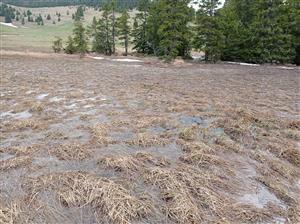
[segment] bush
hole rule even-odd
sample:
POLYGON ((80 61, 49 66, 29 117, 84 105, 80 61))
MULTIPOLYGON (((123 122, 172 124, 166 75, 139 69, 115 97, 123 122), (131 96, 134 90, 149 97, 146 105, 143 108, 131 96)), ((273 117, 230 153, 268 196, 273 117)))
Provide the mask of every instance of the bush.
POLYGON ((56 39, 57 40, 53 41, 53 46, 52 47, 55 53, 57 53, 61 52, 62 48, 62 39, 60 37, 56 37, 56 39))
POLYGON ((66 48, 64 49, 65 53, 70 54, 72 54, 76 52, 76 47, 75 47, 73 38, 70 36, 69 35, 66 48))

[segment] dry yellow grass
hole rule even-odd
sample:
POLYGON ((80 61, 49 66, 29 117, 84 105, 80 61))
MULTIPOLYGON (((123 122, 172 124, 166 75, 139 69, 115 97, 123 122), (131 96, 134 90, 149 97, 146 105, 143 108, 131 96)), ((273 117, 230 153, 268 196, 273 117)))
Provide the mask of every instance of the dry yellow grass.
POLYGON ((138 151, 134 156, 137 160, 144 163, 144 164, 148 164, 160 167, 165 167, 170 165, 170 161, 167 158, 159 156, 155 156, 147 152, 143 151, 138 151))
POLYGON ((91 131, 95 140, 98 144, 104 145, 113 144, 117 142, 115 141, 108 136, 108 132, 111 128, 112 127, 108 124, 104 123, 100 123, 95 125, 91 128, 91 131))
POLYGON ((168 144, 169 142, 170 141, 166 138, 160 136, 148 134, 149 133, 138 133, 136 137, 132 140, 126 142, 130 145, 134 145, 143 147, 160 146, 164 146, 168 144))
POLYGON ((165 201, 166 205, 164 209, 164 214, 172 220, 178 223, 201 223, 203 217, 201 217, 201 211, 198 209, 197 204, 190 195, 186 186, 178 180, 172 171, 164 170, 160 168, 155 168, 147 171, 144 175, 146 181, 154 185, 158 186, 161 190, 161 198, 165 201))
POLYGON ((89 157, 91 152, 90 151, 85 145, 77 144, 73 143, 75 144, 70 144, 60 145, 54 148, 55 149, 50 149, 49 152, 52 155, 56 156, 58 159, 63 160, 83 160, 88 158, 89 157))
POLYGON ((8 131, 15 131, 19 130, 19 131, 27 129, 33 129, 33 130, 37 129, 41 127, 39 122, 33 119, 26 119, 24 120, 10 121, 5 123, 4 125, 8 131))
POLYGON ((63 173, 53 173, 48 175, 44 175, 32 180, 27 183, 27 190, 31 192, 32 200, 45 188, 53 190, 62 204, 67 207, 78 206, 91 206, 94 211, 98 223, 104 223, 102 222, 126 224, 145 216, 151 213, 152 208, 150 202, 137 198, 139 197, 134 196, 127 190, 120 185, 108 179, 89 174, 82 172, 67 172, 63 173))
POLYGON ((179 134, 179 138, 184 140, 187 141, 191 141, 196 139, 197 137, 197 130, 198 130, 196 126, 191 126, 193 127, 188 127, 181 130, 179 134))
POLYGON ((39 150, 41 146, 37 145, 33 145, 31 146, 15 146, 3 148, 0 152, 3 151, 3 152, 12 153, 16 155, 14 156, 27 156, 31 155, 31 156, 39 150))
POLYGON ((186 163, 195 165, 201 167, 208 167, 212 165, 217 165, 226 164, 226 161, 223 160, 219 157, 215 155, 210 154, 197 151, 193 151, 195 152, 188 153, 180 157, 180 160, 186 163))
POLYGON ((16 221, 21 213, 22 212, 21 209, 18 204, 14 203, 11 203, 10 206, 4 206, 3 202, 2 204, 0 199, 0 223, 3 224, 15 224, 16 222, 16 221))
POLYGON ((234 141, 229 138, 222 137, 218 137, 215 141, 216 144, 227 149, 237 153, 243 153, 243 150, 241 146, 234 141))
POLYGON ((5 171, 7 170, 16 168, 25 166, 29 164, 31 162, 32 158, 33 157, 27 156, 17 156, 19 157, 15 157, 0 161, 0 171, 5 171))
POLYGON ((107 168, 113 169, 116 171, 134 172, 140 169, 141 169, 143 164, 133 157, 129 155, 126 156, 122 155, 109 155, 101 157, 98 160, 98 164, 102 165, 107 168))

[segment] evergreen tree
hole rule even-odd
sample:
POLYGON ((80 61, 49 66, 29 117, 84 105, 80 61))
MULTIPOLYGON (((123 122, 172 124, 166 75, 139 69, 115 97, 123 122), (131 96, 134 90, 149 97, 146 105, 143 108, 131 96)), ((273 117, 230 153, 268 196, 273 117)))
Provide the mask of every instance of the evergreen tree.
POLYGON ((127 11, 128 10, 124 10, 121 16, 117 20, 117 24, 118 36, 121 41, 122 39, 122 44, 124 45, 125 51, 125 56, 129 55, 128 54, 128 47, 130 31, 129 21, 130 17, 127 11))
POLYGON ((107 4, 102 8, 103 10, 102 18, 100 20, 101 28, 99 29, 103 29, 105 34, 104 46, 106 55, 111 55, 113 52, 113 44, 112 25, 111 12, 111 8, 109 4, 107 4))
POLYGON ((151 48, 147 39, 147 22, 149 14, 149 10, 150 2, 149 0, 141 0, 139 4, 138 9, 139 13, 137 13, 135 18, 134 19, 132 34, 134 47, 132 48, 135 50, 139 53, 146 53, 150 54, 153 53, 153 52, 151 48))
POLYGON ((295 52, 292 46, 292 35, 286 32, 284 24, 281 21, 285 19, 281 17, 284 6, 284 0, 268 0, 256 4, 257 14, 253 22, 250 27, 250 29, 252 36, 252 45, 253 47, 248 50, 252 53, 250 60, 257 63, 287 63, 292 62, 295 52))
POLYGON ((188 6, 189 1, 185 0, 174 1, 170 0, 157 0, 152 3, 150 7, 148 20, 147 23, 147 40, 155 55, 164 57, 169 60, 174 58, 178 56, 186 57, 189 55, 190 45, 189 41, 190 35, 190 28, 188 27, 188 23, 190 20, 190 14, 191 10, 188 6))
POLYGON ((66 42, 67 44, 64 50, 66 52, 64 53, 71 54, 72 54, 76 52, 76 47, 75 47, 73 38, 70 36, 69 35, 67 42, 66 42))
POLYGON ((11 23, 12 21, 12 20, 9 14, 5 14, 5 23, 11 23))
POLYGON ((29 10, 28 9, 26 14, 29 18, 32 14, 33 13, 29 10))
POLYGON ((196 22, 196 36, 194 41, 195 43, 195 48, 205 51, 205 61, 215 62, 221 58, 221 54, 223 49, 223 35, 220 29, 220 22, 216 14, 217 9, 220 4, 220 0, 201 0, 199 5, 199 9, 197 13, 196 22))
MULTIPOLYGON (((225 5, 220 11, 220 29, 224 37, 224 46, 222 52, 221 59, 227 61, 244 61, 250 57, 249 48, 250 48, 248 39, 250 34, 247 28, 246 29, 247 25, 242 23, 237 12, 235 3, 232 1, 226 1, 225 5)), ((248 5, 250 7, 252 6, 248 5)))
POLYGON ((79 21, 75 23, 75 27, 73 31, 73 35, 74 35, 73 39, 76 50, 76 52, 80 53, 81 58, 85 53, 86 53, 88 49, 87 42, 87 38, 85 29, 80 21, 79 21))
POLYGON ((116 19, 115 15, 116 9, 116 0, 112 0, 111 3, 111 12, 112 28, 112 54, 115 54, 115 46, 116 30, 116 19))
POLYGON ((101 20, 97 21, 96 17, 94 17, 92 23, 88 28, 88 34, 92 39, 92 51, 105 54, 106 53, 105 44, 106 38, 105 31, 105 27, 103 21, 103 20, 99 19, 101 20))
POLYGON ((224 7, 220 13, 222 21, 222 31, 225 37, 225 45, 222 56, 222 60, 230 60, 260 63, 286 63, 295 61, 296 41, 297 32, 292 32, 298 29, 298 35, 299 33, 299 24, 297 27, 297 14, 299 16, 299 4, 292 4, 291 8, 289 4, 298 0, 292 0, 288 1, 280 0, 251 1, 247 0, 228 0, 224 7), (292 13, 296 8, 298 6, 298 13, 294 14, 292 13))
POLYGON ((79 21, 84 18, 84 13, 83 6, 79 6, 77 9, 76 14, 75 12, 74 19, 75 21, 79 21))
POLYGON ((46 18, 47 20, 51 20, 51 17, 49 13, 46 18))
POLYGON ((43 19, 40 13, 38 17, 36 17, 35 22, 39 25, 44 25, 43 19))
MULTIPOLYGON (((286 22, 287 32, 291 34, 292 36, 292 42, 293 40, 292 47, 293 47, 295 52, 295 56, 293 62, 298 65, 300 65, 300 5, 299 0, 287 0, 286 3, 286 11, 281 15, 286 15, 287 19, 286 22)), ((281 21, 283 20, 282 18, 281 21)))
POLYGON ((16 21, 19 21, 19 15, 16 16, 16 21))

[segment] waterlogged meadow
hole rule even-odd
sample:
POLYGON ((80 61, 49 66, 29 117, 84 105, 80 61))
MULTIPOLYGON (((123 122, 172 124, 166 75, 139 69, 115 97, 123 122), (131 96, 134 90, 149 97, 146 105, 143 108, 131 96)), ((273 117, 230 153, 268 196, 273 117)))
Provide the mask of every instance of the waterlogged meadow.
POLYGON ((125 60, 101 58, 83 58, 60 55, 4 55, 1 60, 1 96, 0 125, 1 133, 0 156, 0 223, 295 223, 300 222, 299 216, 300 174, 299 69, 286 69, 275 66, 253 66, 230 64, 204 65, 195 64, 165 65, 153 59, 125 60))

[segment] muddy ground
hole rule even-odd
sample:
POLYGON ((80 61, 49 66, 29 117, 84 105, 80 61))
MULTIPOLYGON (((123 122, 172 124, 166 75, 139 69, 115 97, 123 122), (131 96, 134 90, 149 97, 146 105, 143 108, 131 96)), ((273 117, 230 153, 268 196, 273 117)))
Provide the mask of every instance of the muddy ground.
POLYGON ((1 126, 0 171, 0 223, 295 223, 299 223, 300 165, 299 69, 285 69, 281 67, 263 66, 258 67, 223 64, 212 65, 190 64, 168 65, 146 59, 142 62, 135 61, 127 62, 62 56, 52 57, 43 56, 1 55, 1 103, 0 118, 1 126))

